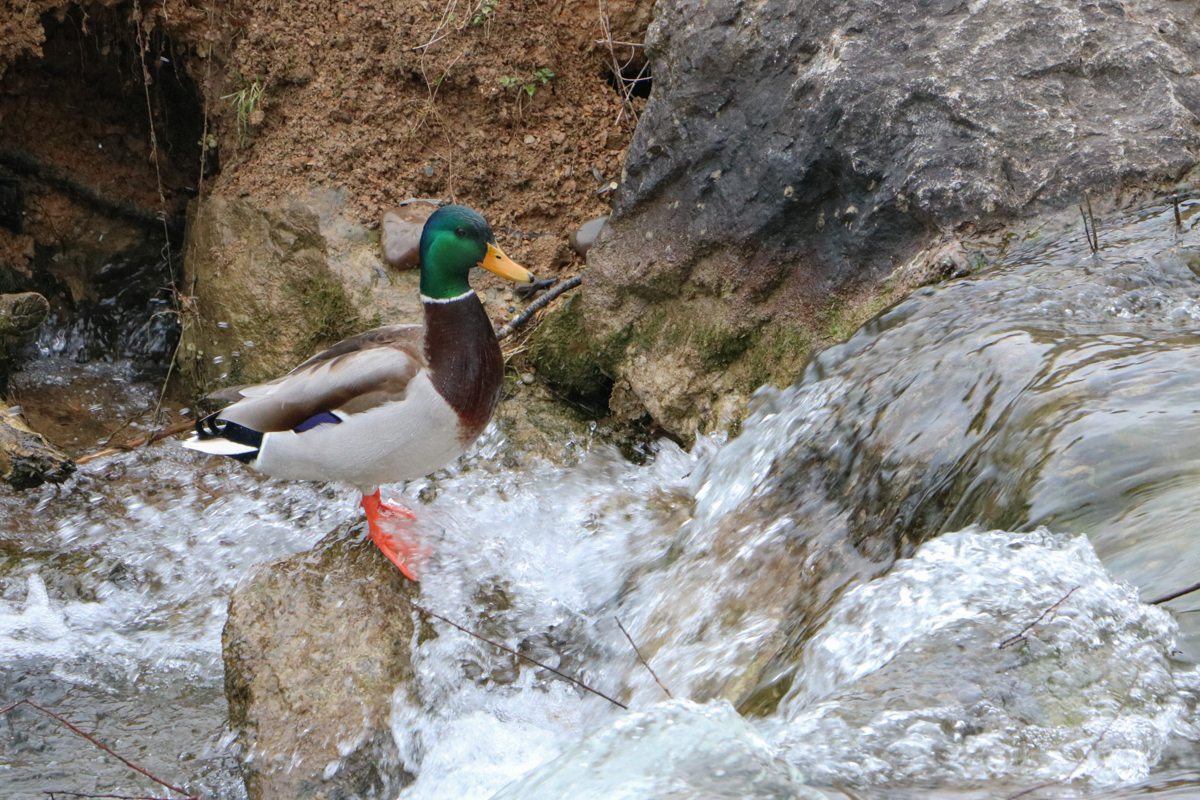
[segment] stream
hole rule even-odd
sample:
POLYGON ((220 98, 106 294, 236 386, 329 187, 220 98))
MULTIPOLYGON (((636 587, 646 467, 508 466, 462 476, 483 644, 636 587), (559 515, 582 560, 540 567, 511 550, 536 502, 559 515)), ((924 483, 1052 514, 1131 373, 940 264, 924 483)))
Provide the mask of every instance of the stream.
MULTIPOLYGON (((1193 517, 1200 491, 1200 200, 1182 202, 1182 230, 1169 203, 1134 208, 1101 221, 1099 253, 1090 253, 1077 220, 1065 217, 973 255, 981 266, 969 277, 916 291, 813 360, 795 386, 760 389, 740 435, 700 437, 689 452, 663 439, 644 465, 631 464, 598 438, 564 442, 557 460, 512 459, 511 446, 494 427, 455 465, 429 478, 385 489, 411 507, 437 551, 421 582, 421 604, 573 675, 630 706, 630 712, 438 622, 435 635, 413 643, 414 681, 395 693, 390 727, 412 781, 401 800, 600 798, 925 798, 1078 797, 1200 797, 1200 594, 1155 607, 1139 602, 1200 581, 1193 517), (622 626, 655 668, 641 664, 622 626)), ((229 594, 261 564, 310 549, 332 530, 359 521, 358 496, 348 488, 268 480, 239 465, 162 443, 86 463, 66 484, 0 495, 0 704, 29 698, 67 717, 155 775, 207 798, 244 799, 223 691, 221 636, 229 594)), ((27 800, 51 791, 164 795, 165 791, 26 706, 0 718, 0 797, 27 800)), ((136 359, 88 360, 48 345, 63 338, 48 328, 16 387, 63 386, 90 427, 82 451, 153 403, 160 383, 144 381, 136 359)))

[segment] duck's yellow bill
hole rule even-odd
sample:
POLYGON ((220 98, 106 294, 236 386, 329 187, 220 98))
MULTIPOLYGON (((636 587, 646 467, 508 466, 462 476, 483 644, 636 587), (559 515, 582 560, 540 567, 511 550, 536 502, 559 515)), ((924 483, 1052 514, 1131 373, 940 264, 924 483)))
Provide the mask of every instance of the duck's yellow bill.
POLYGON ((507 279, 522 283, 530 283, 534 281, 534 276, 527 270, 506 256, 496 245, 489 243, 487 247, 487 254, 479 266, 507 279))

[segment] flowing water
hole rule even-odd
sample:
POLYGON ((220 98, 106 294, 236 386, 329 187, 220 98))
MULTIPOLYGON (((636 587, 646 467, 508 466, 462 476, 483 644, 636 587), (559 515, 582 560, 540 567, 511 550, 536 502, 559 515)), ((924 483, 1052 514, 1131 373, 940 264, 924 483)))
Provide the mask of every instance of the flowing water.
MULTIPOLYGON (((458 464, 432 478, 389 489, 418 511, 419 526, 437 549, 421 585, 420 603, 557 668, 630 706, 630 712, 444 625, 413 648, 415 680, 396 691, 390 724, 405 767, 415 778, 400 798, 644 798, 981 797, 1200 796, 1196 601, 1185 596, 1165 609, 1138 601, 1200 580, 1192 510, 1200 495, 1200 278, 1199 202, 1187 201, 1179 232, 1169 204, 1133 210, 1102 223, 1096 256, 1069 222, 977 254, 987 264, 971 277, 918 291, 815 359, 795 387, 763 390, 737 439, 701 438, 689 453, 665 441, 643 466, 590 439, 564 443, 557 461, 518 458, 494 429, 458 464), (662 684, 638 661, 622 625, 652 664, 662 684)), ((88 463, 64 486, 0 495, 0 700, 31 697, 78 722, 157 775, 208 797, 241 798, 222 692, 220 637, 228 594, 261 563, 305 550, 359 513, 355 495, 342 488, 266 480, 240 466, 161 444, 88 463)), ((32 799, 46 790, 135 794, 165 792, 25 707, 0 719, 0 796, 32 799)), ((105 383, 141 392, 126 362, 90 368, 89 391, 105 383)), ((33 375, 63 374, 51 352, 33 375)))

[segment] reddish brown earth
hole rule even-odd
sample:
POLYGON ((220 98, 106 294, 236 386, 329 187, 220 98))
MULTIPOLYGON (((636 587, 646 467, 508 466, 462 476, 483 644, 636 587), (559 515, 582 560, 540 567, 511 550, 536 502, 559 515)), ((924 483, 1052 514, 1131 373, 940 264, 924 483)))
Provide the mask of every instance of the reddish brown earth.
MULTIPOLYGON (((592 2, 368 0, 364 2, 182 2, 67 5, 41 0, 3 0, 0 11, 0 126, 0 147, 26 152, 107 196, 175 214, 196 191, 253 197, 267 202, 311 189, 345 189, 359 221, 376 226, 382 210, 410 196, 436 196, 476 207, 488 217, 514 258, 545 262, 555 249, 512 238, 515 233, 566 232, 609 207, 599 189, 618 177, 640 98, 628 108, 608 80, 614 55, 621 64, 639 56, 636 47, 604 45, 606 18, 615 41, 640 42, 650 18, 650 0, 623 0, 602 6, 592 2), (205 150, 208 174, 219 151, 220 171, 201 181, 200 138, 219 147, 205 150), (194 122, 179 109, 191 87, 194 122), (150 115, 159 138, 156 159, 151 159, 150 115), (253 107, 243 102, 240 125, 237 100, 262 91, 253 107), (144 62, 150 79, 149 92, 138 79, 144 62)), ((24 233, 42 242, 75 223, 70 210, 35 186, 24 233)), ((10 259, 30 244, 0 234, 0 251, 10 259)))

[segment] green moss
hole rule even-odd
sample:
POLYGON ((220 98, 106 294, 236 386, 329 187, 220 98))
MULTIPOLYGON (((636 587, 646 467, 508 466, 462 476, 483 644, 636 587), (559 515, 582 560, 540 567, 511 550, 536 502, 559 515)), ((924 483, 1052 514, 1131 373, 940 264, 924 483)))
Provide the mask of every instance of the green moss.
POLYGON ((591 346, 583 324, 580 296, 576 294, 541 324, 531 337, 529 360, 536 369, 541 380, 554 392, 582 412, 590 416, 602 416, 606 414, 613 384, 612 374, 605 368, 606 359, 601 351, 609 348, 602 345, 598 348, 591 346))
POLYGON ((373 320, 362 320, 347 295, 342 284, 327 272, 319 271, 311 274, 291 290, 299 296, 306 334, 297 344, 294 351, 297 357, 306 357, 320 346, 331 344, 371 328, 373 320))

